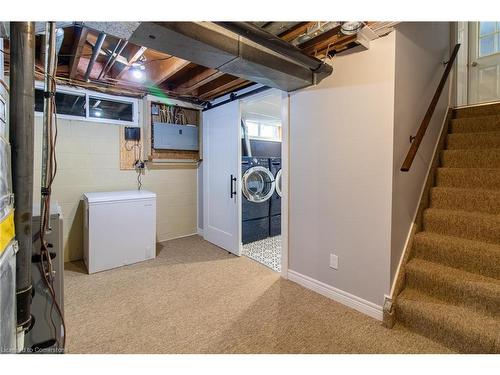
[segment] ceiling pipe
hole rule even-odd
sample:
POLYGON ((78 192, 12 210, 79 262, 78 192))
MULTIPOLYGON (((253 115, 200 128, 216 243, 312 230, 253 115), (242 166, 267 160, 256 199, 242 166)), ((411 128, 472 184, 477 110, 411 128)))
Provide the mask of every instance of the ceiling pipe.
POLYGON ((207 111, 218 107, 236 100, 239 100, 271 89, 271 87, 263 86, 262 86, 253 90, 239 94, 237 92, 233 92, 229 94, 229 98, 223 101, 213 104, 209 102, 207 102, 205 108, 201 111, 207 111))
POLYGON ((332 70, 331 66, 316 58, 303 53, 301 50, 276 36, 249 22, 214 22, 214 23, 267 48, 286 57, 299 64, 308 68, 317 73, 326 72, 330 74, 332 70))
POLYGON ((105 77, 109 72, 114 65, 117 60, 117 59, 121 54, 127 45, 128 43, 129 42, 125 40, 125 41, 120 40, 120 42, 124 42, 123 43, 120 48, 116 53, 117 54, 112 55, 110 61, 109 59, 109 64, 107 64, 107 68, 100 73, 98 80, 101 76, 105 77))
POLYGON ((35 49, 35 22, 10 22, 10 89, 9 112, 9 134, 12 147, 12 178, 15 210, 14 215, 14 221, 19 249, 16 256, 16 285, 17 319, 18 333, 24 331, 29 327, 31 320, 31 304, 32 286, 31 269, 32 245, 33 239, 32 230, 34 151, 34 83, 35 49))
POLYGON ((104 32, 100 32, 98 36, 97 40, 93 48, 93 50, 91 58, 89 61, 83 80, 87 82, 89 81, 90 74, 100 52, 102 48, 102 46, 106 37, 106 35, 104 32))
POLYGON ((106 63, 101 70, 101 71, 97 79, 99 80, 102 76, 105 70, 106 70, 114 56, 118 49, 120 45, 122 40, 120 39, 119 39, 115 46, 115 47, 112 52, 109 56, 106 63))

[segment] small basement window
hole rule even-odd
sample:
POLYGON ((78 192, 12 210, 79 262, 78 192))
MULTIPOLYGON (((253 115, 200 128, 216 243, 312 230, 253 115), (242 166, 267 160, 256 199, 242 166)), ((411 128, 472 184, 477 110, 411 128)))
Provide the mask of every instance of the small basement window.
POLYGON ((245 123, 247 127, 249 137, 253 139, 257 139, 273 141, 281 141, 281 124, 278 122, 260 122, 247 120, 245 123))
MULTIPOLYGON (((138 99, 121 96, 116 96, 88 90, 79 89, 67 86, 58 85, 55 97, 56 103, 57 114, 63 118, 74 119, 93 122, 100 122, 110 124, 119 124, 131 126, 139 126, 139 118, 138 111, 139 103, 138 99)), ((43 114, 44 105, 43 82, 36 82, 35 93, 35 112, 39 115, 43 114)))
POLYGON ((129 102, 115 100, 105 99, 95 96, 89 96, 89 117, 93 118, 114 120, 132 122, 134 121, 133 111, 134 113, 134 107, 133 103, 129 102))
MULTIPOLYGON (((86 110, 85 106, 86 102, 86 98, 85 94, 81 95, 69 93, 61 92, 57 91, 55 96, 56 108, 57 114, 62 115, 81 117, 86 118, 86 110)), ((35 91, 35 112, 43 112, 44 108, 44 99, 43 90, 36 88, 35 91)))

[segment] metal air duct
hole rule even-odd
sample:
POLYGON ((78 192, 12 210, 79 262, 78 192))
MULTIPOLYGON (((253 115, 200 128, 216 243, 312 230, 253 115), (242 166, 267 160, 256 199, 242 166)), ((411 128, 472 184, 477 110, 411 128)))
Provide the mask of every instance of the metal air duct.
MULTIPOLYGON (((242 36, 221 26, 211 22, 167 22, 119 23, 85 22, 84 26, 125 39, 132 43, 163 52, 195 63, 200 65, 284 91, 292 91, 316 84, 332 73, 332 67, 315 58, 304 54, 294 47, 285 42, 279 40, 272 34, 252 28, 252 32, 242 36)), ((237 23, 241 29, 247 27, 246 23, 237 23)))

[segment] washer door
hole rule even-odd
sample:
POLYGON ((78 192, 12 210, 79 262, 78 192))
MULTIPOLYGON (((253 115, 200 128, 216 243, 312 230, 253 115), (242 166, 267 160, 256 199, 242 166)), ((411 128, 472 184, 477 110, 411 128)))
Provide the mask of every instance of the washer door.
POLYGON ((281 196, 282 198, 282 170, 280 169, 277 173, 276 175, 275 186, 276 191, 280 198, 281 196))
POLYGON ((271 197, 275 190, 275 183, 273 174, 267 168, 260 166, 256 166, 251 168, 250 168, 243 174, 242 181, 242 191, 245 197, 250 201, 258 203, 265 202, 271 197))

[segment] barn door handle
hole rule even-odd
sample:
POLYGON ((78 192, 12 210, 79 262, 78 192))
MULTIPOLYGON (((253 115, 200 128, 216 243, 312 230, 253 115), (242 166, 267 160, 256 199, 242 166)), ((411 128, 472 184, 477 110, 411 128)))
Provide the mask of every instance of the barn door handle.
POLYGON ((231 200, 235 195, 236 197, 236 192, 235 183, 237 179, 231 173, 230 180, 230 196, 231 200))

